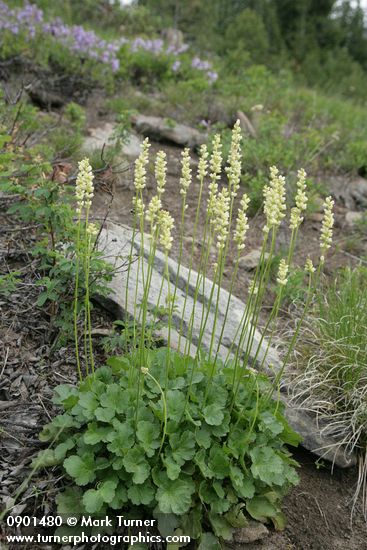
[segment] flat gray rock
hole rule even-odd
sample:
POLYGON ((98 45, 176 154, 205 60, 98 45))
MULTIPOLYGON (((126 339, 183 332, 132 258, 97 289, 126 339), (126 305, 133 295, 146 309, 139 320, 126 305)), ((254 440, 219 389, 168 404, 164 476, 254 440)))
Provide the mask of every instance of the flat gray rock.
MULTIPOLYGON (((130 228, 107 222, 106 228, 102 229, 99 242, 99 247, 105 255, 108 261, 127 257, 130 253, 132 232, 130 228)), ((125 309, 132 318, 134 312, 135 292, 138 262, 132 261, 130 269, 128 300, 126 306, 125 297, 127 276, 125 271, 117 273, 111 283, 113 310, 119 317, 124 318, 125 309)), ((183 319, 184 344, 193 309, 195 286, 198 275, 196 271, 191 272, 190 283, 188 289, 188 298, 183 316, 185 294, 189 271, 185 266, 181 266, 175 305, 177 309, 173 316, 174 327, 179 330, 181 319, 183 319)), ((232 295, 227 319, 218 356, 225 360, 232 342, 234 353, 239 337, 236 333, 242 317, 245 305, 242 301, 232 295)), ((168 294, 168 285, 165 279, 161 292, 162 281, 165 265, 165 255, 157 249, 148 302, 151 306, 156 305, 158 296, 161 290, 160 306, 165 305, 168 294)), ((202 281, 196 306, 192 329, 194 346, 190 347, 192 352, 196 351, 195 345, 198 341, 198 336, 203 309, 206 311, 213 284, 208 278, 202 281)), ((214 340, 213 351, 217 349, 219 342, 229 296, 226 290, 220 288, 220 296, 218 316, 214 334, 214 340)), ((213 332, 215 304, 211 305, 205 332, 201 345, 203 349, 209 350, 211 340, 213 332)), ((270 364, 275 371, 280 364, 280 359, 275 349, 270 348, 264 363, 265 371, 269 370, 270 364)), ((171 295, 176 279, 177 263, 169 258, 169 264, 171 295)), ((261 339, 260 331, 255 330, 250 358, 254 358, 261 339)), ((144 245, 144 272, 148 270, 149 238, 146 234, 144 245)), ((136 298, 137 303, 141 303, 143 298, 143 290, 142 277, 140 267, 138 281, 139 281, 136 298)), ((266 342, 263 342, 258 353, 257 364, 262 362, 266 349, 266 342)), ((171 343, 173 347, 178 344, 179 335, 177 330, 171 330, 171 343)), ((138 255, 140 251, 140 237, 136 236, 134 244, 133 255, 138 255)), ((218 289, 216 284, 214 292, 215 297, 218 289)), ((161 335, 165 338, 165 330, 161 335)))
MULTIPOLYGON (((100 302, 118 318, 125 319, 125 310, 131 319, 134 314, 134 302, 142 303, 143 289, 141 267, 137 273, 138 261, 133 261, 130 266, 127 304, 125 303, 127 276, 126 258, 130 257, 132 233, 131 228, 108 221, 101 232, 98 246, 107 261, 117 266, 125 265, 125 269, 119 269, 110 284, 111 292, 108 298, 99 298, 100 302), (138 280, 137 294, 135 294, 136 280, 138 280)), ((304 412, 292 407, 286 395, 282 394, 281 398, 286 408, 286 416, 289 423, 304 439, 302 444, 305 448, 343 468, 355 465, 355 455, 346 457, 342 449, 336 449, 335 439, 323 436, 314 419, 304 412)), ((184 349, 194 302, 193 298, 198 274, 192 270, 188 290, 188 298, 184 314, 182 314, 189 269, 181 265, 175 304, 177 308, 173 316, 173 328, 171 332, 171 346, 177 350, 179 337, 178 330, 183 318, 183 336, 181 340, 181 352, 184 349)), ((243 314, 245 304, 235 296, 231 296, 229 310, 218 355, 223 360, 227 358, 231 344, 233 344, 232 351, 235 352, 239 337, 237 330, 243 314)), ((217 324, 213 330, 215 305, 210 308, 204 336, 201 343, 202 349, 209 350, 212 335, 214 331, 214 351, 217 351, 229 296, 225 289, 220 289, 220 297, 217 324)), ((157 304, 158 295, 161 291, 160 305, 165 305, 168 294, 168 285, 166 279, 162 282, 165 265, 165 255, 158 249, 155 258, 148 303, 153 306, 157 304)), ((192 338, 191 354, 195 354, 203 308, 206 312, 213 283, 208 278, 201 282, 194 316, 192 338)), ((267 341, 261 337, 260 332, 255 328, 252 347, 250 354, 250 362, 257 356, 255 367, 260 365, 267 350, 267 341)), ((271 376, 281 368, 281 361, 277 351, 271 346, 264 361, 263 371, 271 376)), ((177 263, 169 257, 168 264, 170 279, 171 295, 176 279, 177 263)), ((145 274, 148 268, 149 238, 147 234, 144 239, 144 249, 143 264, 145 274)), ((141 249, 140 236, 136 236, 132 254, 137 257, 141 249)), ((156 335, 167 339, 167 330, 162 330, 156 335)), ((218 289, 216 284, 214 291, 215 296, 218 289)))
POLYGON ((206 143, 207 139, 206 135, 193 128, 183 124, 177 123, 173 120, 160 117, 138 114, 131 119, 137 132, 156 141, 171 142, 180 146, 185 146, 193 148, 206 143))
POLYGON ((317 456, 332 463, 341 468, 348 468, 356 465, 357 459, 355 454, 346 453, 344 446, 338 446, 336 439, 323 433, 324 426, 318 426, 314 418, 309 415, 305 410, 292 405, 289 399, 285 396, 280 396, 285 406, 285 417, 292 428, 303 437, 302 446, 317 456))

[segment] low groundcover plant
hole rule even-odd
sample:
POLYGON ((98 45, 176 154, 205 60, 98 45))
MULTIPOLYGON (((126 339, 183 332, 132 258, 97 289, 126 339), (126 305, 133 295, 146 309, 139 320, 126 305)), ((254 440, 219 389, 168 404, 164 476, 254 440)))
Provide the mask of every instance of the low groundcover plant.
MULTIPOLYGON (((298 233, 307 204, 305 171, 299 170, 295 202, 290 215, 291 238, 288 252, 279 262, 274 301, 265 329, 269 340, 262 338, 254 351, 254 335, 263 301, 270 284, 270 270, 278 230, 286 215, 285 179, 274 166, 270 171, 270 183, 264 187, 264 236, 260 262, 248 290, 247 303, 227 357, 219 354, 224 327, 217 327, 221 284, 232 237, 237 250, 229 296, 232 292, 248 228, 248 196, 243 194, 235 219, 235 198, 239 190, 241 173, 241 131, 238 121, 234 128, 226 172, 227 184, 219 188, 223 162, 220 137, 215 135, 210 158, 206 146, 201 147, 197 178, 199 192, 186 293, 193 273, 194 250, 205 180, 210 179, 201 257, 197 265, 196 284, 189 324, 173 326, 173 315, 182 259, 187 194, 193 179, 188 149, 182 153, 182 173, 179 184, 182 204, 179 257, 173 285, 168 267, 168 254, 172 245, 174 221, 163 205, 166 176, 165 152, 158 153, 155 164, 156 194, 146 208, 143 195, 149 159, 149 142, 145 140, 135 166, 135 181, 133 241, 139 235, 141 252, 138 257, 136 286, 143 284, 143 303, 136 303, 133 322, 126 316, 126 330, 134 333, 123 355, 109 358, 106 365, 94 370, 91 340, 89 348, 89 370, 78 386, 62 385, 56 388, 54 402, 65 410, 44 428, 40 437, 51 446, 36 459, 37 466, 62 465, 71 483, 57 498, 58 512, 100 515, 121 510, 152 515, 166 521, 171 527, 198 541, 200 548, 219 548, 220 540, 230 540, 234 529, 246 525, 249 517, 265 522, 271 520, 276 528, 283 528, 285 521, 280 509, 281 500, 289 488, 298 482, 294 461, 285 445, 297 445, 300 439, 289 427, 282 413, 284 408, 277 397, 280 379, 293 348, 331 243, 333 220, 331 197, 326 198, 320 240, 320 257, 318 270, 307 257, 305 269, 309 282, 304 311, 280 366, 272 381, 262 373, 282 298, 290 271, 298 233), (153 349, 151 327, 160 304, 163 288, 166 292, 167 343, 164 347, 153 349), (165 252, 166 266, 156 307, 152 310, 149 297, 155 255, 159 246, 165 252), (217 251, 213 284, 207 302, 199 307, 199 294, 205 290, 206 276, 213 244, 217 251), (201 316, 201 324, 193 346, 195 314, 201 316), (178 330, 177 350, 171 344, 173 330, 178 330), (212 335, 210 345, 202 346, 205 333, 212 335), (214 338, 215 330, 220 332, 219 345, 214 338), (213 321, 209 322, 209 310, 215 312, 213 321), (149 258, 144 262, 144 249, 149 258)), ((90 332, 90 320, 86 311, 85 336, 90 332)), ((86 160, 81 166, 91 182, 86 160)), ((127 283, 134 274, 129 267, 126 275, 127 283)), ((223 325, 230 314, 229 302, 223 325)), ((189 305, 185 299, 181 316, 189 305)))

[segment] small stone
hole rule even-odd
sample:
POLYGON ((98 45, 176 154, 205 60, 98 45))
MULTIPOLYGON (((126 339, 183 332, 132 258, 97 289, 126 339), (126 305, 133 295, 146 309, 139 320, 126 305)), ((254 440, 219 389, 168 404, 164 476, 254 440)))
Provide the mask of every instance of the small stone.
POLYGON ((187 237, 183 237, 183 239, 186 244, 191 246, 193 243, 193 237, 191 236, 185 236, 187 237))
POLYGON ((149 116, 138 114, 133 117, 132 121, 137 132, 156 141, 167 142, 171 142, 177 145, 190 147, 194 148, 206 142, 207 136, 195 129, 183 124, 178 123, 173 120, 154 116, 149 116))
POLYGON ((357 224, 362 221, 364 216, 362 212, 354 211, 350 211, 346 213, 345 220, 347 224, 351 227, 353 227, 357 224))
POLYGON ((258 541, 263 539, 268 536, 269 532, 266 526, 262 523, 251 520, 249 520, 248 526, 238 529, 234 532, 233 539, 234 544, 246 544, 258 541))
MULTIPOLYGON (((261 256, 261 248, 257 249, 255 249, 250 252, 244 256, 240 258, 239 262, 238 264, 241 269, 245 269, 246 271, 250 271, 254 270, 258 266, 261 256)), ((264 255, 264 259, 267 260, 270 254, 266 253, 264 255)))
POLYGON ((321 223, 323 219, 324 216, 323 213, 317 212, 315 212, 307 216, 307 219, 314 222, 319 223, 321 223))

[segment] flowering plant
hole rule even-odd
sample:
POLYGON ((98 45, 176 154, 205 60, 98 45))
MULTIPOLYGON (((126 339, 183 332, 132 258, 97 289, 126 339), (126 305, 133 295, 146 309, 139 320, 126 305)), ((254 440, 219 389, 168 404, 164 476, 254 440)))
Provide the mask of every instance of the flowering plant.
MULTIPOLYGON (((321 232, 321 254, 317 273, 310 258, 306 260, 305 270, 309 283, 304 312, 272 381, 263 374, 283 291, 287 284, 299 230, 307 203, 305 171, 299 170, 295 203, 290 216, 291 234, 288 253, 280 261, 277 277, 276 296, 264 332, 270 336, 255 343, 255 330, 268 286, 277 233, 286 216, 285 179, 275 167, 271 167, 269 184, 264 187, 264 237, 260 262, 248 290, 248 298, 227 356, 221 356, 221 346, 235 278, 246 242, 249 198, 244 193, 235 218, 235 199, 239 191, 241 168, 241 129, 238 121, 234 127, 226 171, 227 185, 220 185, 223 161, 220 135, 215 136, 210 157, 206 145, 201 146, 196 182, 199 192, 188 275, 182 308, 176 305, 181 266, 187 195, 193 182, 189 151, 182 152, 182 171, 179 185, 181 200, 181 217, 179 258, 173 285, 167 258, 173 242, 174 220, 163 206, 167 167, 165 152, 158 153, 155 164, 156 193, 147 206, 144 201, 150 145, 147 139, 143 142, 141 154, 135 164, 134 227, 130 253, 132 257, 135 237, 140 233, 141 252, 138 257, 135 287, 143 281, 143 296, 139 311, 135 300, 133 326, 126 316, 126 330, 134 333, 124 355, 108 358, 107 365, 93 371, 76 387, 63 385, 56 389, 55 400, 65 411, 44 428, 40 438, 58 445, 39 454, 36 465, 62 464, 73 484, 58 498, 59 512, 68 513, 75 502, 80 513, 105 514, 108 509, 137 506, 150 509, 157 517, 173 519, 173 529, 178 528, 203 544, 219 545, 217 538, 230 541, 234 527, 245 526, 249 517, 265 522, 271 520, 277 529, 285 525, 280 508, 281 498, 290 486, 297 483, 295 464, 284 444, 296 445, 300 439, 289 427, 282 414, 283 407, 278 398, 279 383, 295 342, 329 246, 332 232, 332 200, 327 198, 321 232), (156 319, 149 305, 154 262, 159 246, 164 251, 165 267, 156 308, 160 307, 163 285, 167 288, 167 346, 153 350, 151 325, 156 319), (232 235, 237 250, 226 312, 220 326, 218 312, 222 280, 232 235), (204 186, 209 179, 202 251, 197 274, 193 272, 194 250, 204 186), (216 252, 214 283, 205 295, 209 255, 214 243, 216 252), (188 303, 190 279, 194 279, 193 306, 188 303), (181 316, 181 324, 176 328, 173 322, 173 312, 181 316), (178 334, 175 350, 171 344, 174 329, 178 334), (184 325, 185 310, 190 307, 189 322, 184 325), (200 318, 199 329, 193 325, 196 317, 200 318), (144 261, 146 239, 148 260, 144 261)), ((80 181, 84 181, 84 190, 77 191, 83 201, 90 181, 87 162, 80 163, 80 181)), ((130 263, 126 277, 126 304, 133 274, 130 263)))

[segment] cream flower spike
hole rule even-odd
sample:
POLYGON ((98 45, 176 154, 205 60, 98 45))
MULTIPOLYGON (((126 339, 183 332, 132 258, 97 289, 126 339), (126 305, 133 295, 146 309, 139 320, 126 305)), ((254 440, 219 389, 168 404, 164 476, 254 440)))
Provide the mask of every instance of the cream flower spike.
POLYGON ((200 181, 204 180, 204 179, 208 172, 208 160, 207 160, 209 155, 207 147, 204 143, 200 148, 200 155, 197 174, 200 181))
POLYGON ((166 153, 163 151, 158 151, 156 158, 155 167, 155 176, 157 184, 157 194, 159 199, 165 190, 166 180, 167 164, 166 157, 166 153))
POLYGON ((207 209, 209 218, 213 218, 214 214, 214 210, 216 201, 216 197, 218 192, 218 185, 217 180, 220 179, 220 176, 222 164, 222 148, 220 134, 216 134, 213 139, 213 150, 212 154, 210 158, 210 176, 209 193, 208 204, 207 209))
POLYGON ((159 212, 160 212, 162 208, 162 204, 160 199, 158 195, 154 196, 153 196, 147 208, 146 215, 146 220, 150 223, 152 232, 154 232, 156 228, 158 219, 159 217, 159 212))
POLYGON ((159 232, 158 239, 159 237, 159 242, 163 247, 166 253, 171 249, 173 239, 171 233, 174 226, 174 220, 170 214, 165 210, 161 210, 159 214, 159 232))
POLYGON ((94 194, 94 188, 93 181, 94 177, 92 169, 89 161, 86 157, 78 163, 78 173, 76 181, 76 187, 75 192, 77 201, 77 205, 76 212, 80 213, 83 207, 84 206, 89 207, 94 194))
POLYGON ((320 235, 320 245, 321 253, 320 260, 322 264, 325 258, 324 256, 326 251, 331 247, 333 231, 334 219, 333 209, 334 203, 331 196, 330 196, 325 199, 325 201, 323 205, 324 213, 320 235))
POLYGON ((242 153, 241 149, 242 133, 239 119, 237 120, 232 131, 231 146, 229 156, 228 165, 225 170, 228 178, 229 186, 230 193, 235 197, 239 189, 242 167, 241 163, 242 153))
POLYGON ((246 214, 250 200, 247 194, 243 194, 238 212, 235 231, 234 232, 234 241, 236 242, 238 251, 245 249, 245 242, 247 231, 249 227, 248 218, 246 214))
POLYGON ((136 192, 141 191, 145 188, 146 184, 146 166, 148 162, 149 158, 149 153, 150 143, 147 137, 143 142, 141 148, 141 152, 139 156, 135 162, 134 185, 136 192))
POLYGON ((266 218, 266 224, 263 230, 266 234, 273 228, 278 227, 285 215, 284 211, 286 210, 285 199, 285 180, 284 176, 280 175, 278 170, 274 165, 270 169, 270 184, 264 188, 264 211, 266 218))
POLYGON ((306 188, 306 174, 305 170, 301 169, 298 171, 297 186, 297 192, 295 198, 295 206, 291 209, 290 224, 290 229, 297 229, 300 225, 304 219, 302 215, 306 210, 308 201, 307 196, 305 192, 306 188))
POLYGON ((223 188, 218 194, 215 202, 214 209, 214 221, 213 219, 214 228, 217 238, 217 247, 219 250, 223 250, 228 236, 229 226, 229 220, 230 200, 229 193, 227 188, 223 188))
POLYGON ((180 181, 180 193, 184 198, 186 195, 188 190, 191 183, 191 178, 192 178, 191 174, 190 161, 190 153, 187 147, 182 153, 182 158, 181 163, 182 169, 180 181))
POLYGON ((277 281, 280 285, 284 286, 286 285, 288 280, 287 278, 289 267, 285 260, 281 259, 279 264, 277 281))
POLYGON ((305 269, 306 273, 312 274, 316 271, 312 261, 310 258, 307 258, 305 265, 305 269))

